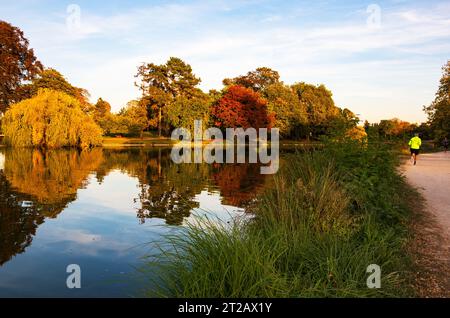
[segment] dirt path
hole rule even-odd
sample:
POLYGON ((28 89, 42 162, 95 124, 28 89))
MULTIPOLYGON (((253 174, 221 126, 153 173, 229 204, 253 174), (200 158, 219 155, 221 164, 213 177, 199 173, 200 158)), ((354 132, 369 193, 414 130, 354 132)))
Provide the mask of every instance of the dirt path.
POLYGON ((421 297, 450 297, 450 153, 445 153, 426 154, 420 155, 417 165, 413 166, 409 161, 404 165, 402 169, 407 180, 411 185, 418 189, 425 199, 425 205, 418 221, 414 225, 415 237, 413 249, 417 255, 416 263, 419 269, 416 279, 416 287, 421 297))

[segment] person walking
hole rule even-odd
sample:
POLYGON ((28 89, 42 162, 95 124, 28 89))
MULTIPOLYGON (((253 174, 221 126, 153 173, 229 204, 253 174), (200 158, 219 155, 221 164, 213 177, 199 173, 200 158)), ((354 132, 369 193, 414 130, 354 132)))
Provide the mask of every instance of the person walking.
POLYGON ((448 141, 447 137, 445 137, 442 143, 442 144, 444 148, 444 152, 447 153, 449 145, 449 141, 448 141))
POLYGON ((419 154, 420 148, 422 143, 421 138, 420 138, 418 133, 416 133, 414 137, 412 137, 408 144, 410 146, 411 158, 411 162, 412 160, 415 166, 417 162, 417 158, 419 154))

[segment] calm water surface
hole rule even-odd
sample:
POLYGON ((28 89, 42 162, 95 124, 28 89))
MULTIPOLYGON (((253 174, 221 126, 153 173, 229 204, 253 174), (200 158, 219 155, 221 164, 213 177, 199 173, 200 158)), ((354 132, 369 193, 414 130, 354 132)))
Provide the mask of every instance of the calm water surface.
POLYGON ((155 251, 155 242, 161 242, 163 235, 177 230, 191 218, 198 214, 210 213, 224 220, 244 214, 244 210, 264 187, 269 179, 259 173, 259 166, 250 164, 222 165, 190 164, 176 165, 170 159, 170 149, 98 149, 87 152, 80 152, 73 150, 59 150, 43 152, 38 150, 0 149, 0 297, 105 297, 140 296, 144 287, 149 289, 149 283, 135 270, 144 264, 143 257, 155 251), (81 266, 82 288, 71 290, 66 287, 66 267, 70 264, 77 264, 81 266))

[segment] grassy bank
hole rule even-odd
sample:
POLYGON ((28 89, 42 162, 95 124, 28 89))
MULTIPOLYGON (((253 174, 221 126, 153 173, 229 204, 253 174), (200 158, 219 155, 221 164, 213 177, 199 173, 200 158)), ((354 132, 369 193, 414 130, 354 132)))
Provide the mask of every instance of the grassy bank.
POLYGON ((397 173, 397 155, 387 146, 380 145, 364 147, 355 143, 327 145, 323 150, 310 153, 292 154, 286 159, 281 171, 274 177, 273 184, 260 198, 255 208, 255 217, 250 220, 237 222, 232 225, 203 220, 201 225, 193 224, 187 227, 183 233, 168 237, 170 247, 153 258, 147 269, 158 277, 158 281, 152 283, 159 287, 148 294, 155 296, 190 297, 359 297, 406 296, 411 293, 406 280, 410 263, 404 249, 408 239, 408 225, 410 214, 407 202, 411 190, 397 173), (382 289, 368 289, 366 285, 367 274, 366 269, 369 264, 379 264, 382 269, 382 289))

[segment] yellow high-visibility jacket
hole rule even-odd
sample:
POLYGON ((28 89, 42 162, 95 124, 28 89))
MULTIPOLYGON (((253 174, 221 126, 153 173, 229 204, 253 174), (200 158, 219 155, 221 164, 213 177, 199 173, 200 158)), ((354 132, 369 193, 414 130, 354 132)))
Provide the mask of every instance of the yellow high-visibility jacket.
POLYGON ((409 145, 411 149, 420 149, 422 142, 420 138, 415 136, 416 137, 411 138, 410 142, 409 140, 409 145))

